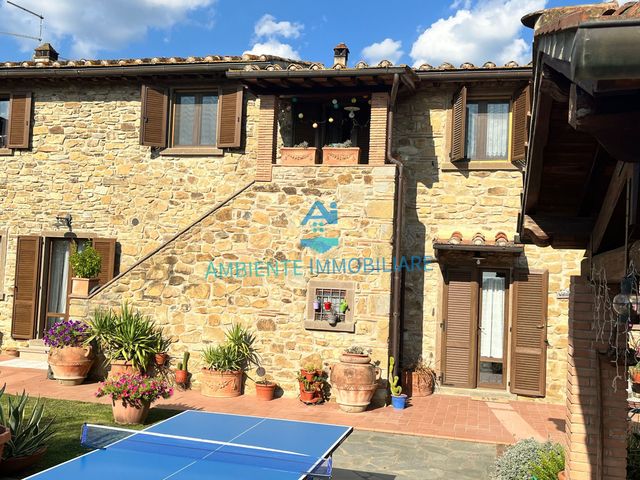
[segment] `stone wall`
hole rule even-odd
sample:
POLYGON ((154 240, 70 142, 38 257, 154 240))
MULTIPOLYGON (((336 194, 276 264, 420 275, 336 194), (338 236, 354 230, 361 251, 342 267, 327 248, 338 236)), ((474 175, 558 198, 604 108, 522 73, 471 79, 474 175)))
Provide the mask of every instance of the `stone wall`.
POLYGON ((280 384, 287 395, 296 395, 296 373, 308 358, 322 359, 327 365, 336 362, 343 348, 356 344, 372 349, 372 358, 385 368, 387 359, 390 281, 390 272, 318 274, 307 269, 310 260, 335 260, 365 257, 391 259, 395 173, 394 166, 366 167, 289 167, 275 166, 272 183, 257 183, 152 256, 113 282, 88 301, 75 300, 71 312, 74 317, 88 316, 97 305, 118 307, 124 299, 165 327, 166 332, 178 341, 171 353, 178 357, 185 348, 192 353, 191 369, 197 385, 201 363, 200 353, 207 344, 222 340, 226 328, 233 322, 240 322, 256 330, 262 360, 269 376, 280 384), (307 302, 307 286, 311 278, 355 282, 355 301, 352 305, 356 334, 304 330, 307 302), (336 203, 339 223, 327 227, 323 235, 339 238, 339 245, 322 254, 300 246, 300 239, 315 235, 310 224, 305 227, 300 224, 317 199, 327 206, 336 203), (210 260, 218 273, 220 262, 289 262, 299 260, 301 267, 297 275, 290 267, 288 274, 258 276, 239 273, 218 278, 211 269, 210 260))
POLYGON ((253 179, 255 170, 257 99, 245 94, 247 124, 243 130, 244 148, 227 151, 221 156, 160 156, 158 151, 139 145, 140 109, 140 89, 139 85, 68 83, 37 88, 33 95, 34 120, 31 149, 0 157, 0 231, 8 231, 9 238, 5 271, 5 300, 0 302, 0 329, 8 341, 11 319, 17 235, 62 235, 67 227, 56 226, 56 215, 72 214, 74 233, 116 238, 121 247, 120 270, 123 270, 208 211, 217 203, 253 179))
MULTIPOLYGON (((394 124, 394 149, 407 167, 407 188, 403 247, 406 254, 435 256, 432 244, 435 239, 448 239, 454 231, 460 231, 465 239, 470 239, 475 232, 482 232, 488 240, 492 240, 497 232, 502 231, 512 240, 516 232, 523 174, 518 170, 477 171, 452 169, 448 160, 447 131, 449 127, 451 99, 455 88, 437 87, 422 87, 416 94, 399 101, 394 124)), ((518 266, 549 270, 547 384, 547 400, 561 402, 565 399, 568 301, 555 298, 559 290, 568 288, 570 275, 578 273, 584 252, 577 250, 557 250, 527 245, 523 256, 517 260, 518 266)), ((443 282, 442 265, 438 264, 431 272, 413 272, 406 275, 405 306, 405 363, 411 363, 420 355, 429 360, 439 369, 440 346, 439 341, 441 319, 443 282)))

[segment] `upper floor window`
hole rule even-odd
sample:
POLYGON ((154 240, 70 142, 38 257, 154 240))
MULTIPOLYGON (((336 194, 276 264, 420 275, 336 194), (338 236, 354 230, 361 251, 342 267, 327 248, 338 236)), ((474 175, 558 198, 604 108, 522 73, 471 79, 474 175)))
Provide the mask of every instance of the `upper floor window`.
POLYGON ((510 101, 467 101, 466 152, 465 157, 469 160, 508 160, 509 132, 509 119, 510 101))
POLYGON ((10 96, 0 96, 0 148, 6 148, 7 144, 7 139, 9 120, 9 112, 10 96))
POLYGON ((216 146, 217 126, 218 96, 217 92, 177 92, 174 97, 173 134, 173 146, 216 146))
POLYGON ((526 154, 530 104, 530 90, 528 85, 511 92, 502 89, 496 90, 480 86, 474 86, 469 95, 467 87, 463 86, 453 97, 450 138, 450 159, 456 166, 450 165, 451 168, 480 169, 498 170, 503 169, 514 169, 522 167, 526 154))

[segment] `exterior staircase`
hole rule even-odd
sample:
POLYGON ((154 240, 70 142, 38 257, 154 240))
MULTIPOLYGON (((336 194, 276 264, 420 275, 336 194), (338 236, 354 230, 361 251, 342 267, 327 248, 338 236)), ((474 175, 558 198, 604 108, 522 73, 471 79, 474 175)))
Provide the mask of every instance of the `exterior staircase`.
POLYGON ((44 346, 44 341, 41 339, 35 339, 33 340, 29 340, 27 346, 18 348, 19 354, 19 358, 23 360, 27 360, 47 362, 49 347, 44 346))

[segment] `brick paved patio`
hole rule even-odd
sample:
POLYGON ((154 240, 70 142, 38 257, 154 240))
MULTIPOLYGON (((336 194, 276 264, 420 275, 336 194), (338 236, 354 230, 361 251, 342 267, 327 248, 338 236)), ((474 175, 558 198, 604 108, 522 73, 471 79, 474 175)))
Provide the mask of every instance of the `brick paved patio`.
MULTIPOLYGON (((324 405, 307 406, 292 398, 281 398, 268 402, 259 402, 250 394, 233 399, 215 399, 202 396, 196 391, 176 391, 171 399, 158 402, 157 407, 201 410, 349 425, 361 430, 399 433, 468 441, 502 444, 509 444, 523 438, 534 437, 540 440, 551 439, 564 442, 564 424, 565 410, 563 405, 554 405, 537 402, 490 402, 462 396, 436 394, 429 397, 412 399, 409 408, 399 411, 386 407, 376 408, 361 414, 348 414, 341 411, 335 403, 330 402, 324 405)), ((59 385, 56 381, 46 379, 46 372, 41 370, 0 366, 0 384, 7 383, 7 393, 20 392, 24 389, 32 395, 53 398, 102 403, 109 403, 108 399, 95 399, 96 382, 71 387, 59 385)))

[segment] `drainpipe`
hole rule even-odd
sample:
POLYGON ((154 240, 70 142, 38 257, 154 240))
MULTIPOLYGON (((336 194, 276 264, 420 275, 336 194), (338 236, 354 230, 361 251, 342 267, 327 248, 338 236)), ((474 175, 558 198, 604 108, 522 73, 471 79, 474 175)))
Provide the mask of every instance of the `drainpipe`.
MULTIPOLYGON (((398 263, 402 250, 401 242, 403 229, 404 199, 404 164, 392 155, 392 135, 395 104, 400 80, 399 73, 394 75, 389 104, 387 123, 386 161, 397 166, 396 186, 393 243, 393 259, 398 263)), ((395 360, 395 371, 390 373, 397 376, 400 370, 401 360, 403 325, 401 314, 402 298, 402 272, 394 266, 392 275, 391 298, 391 315, 389 333, 389 346, 390 354, 395 360)))

